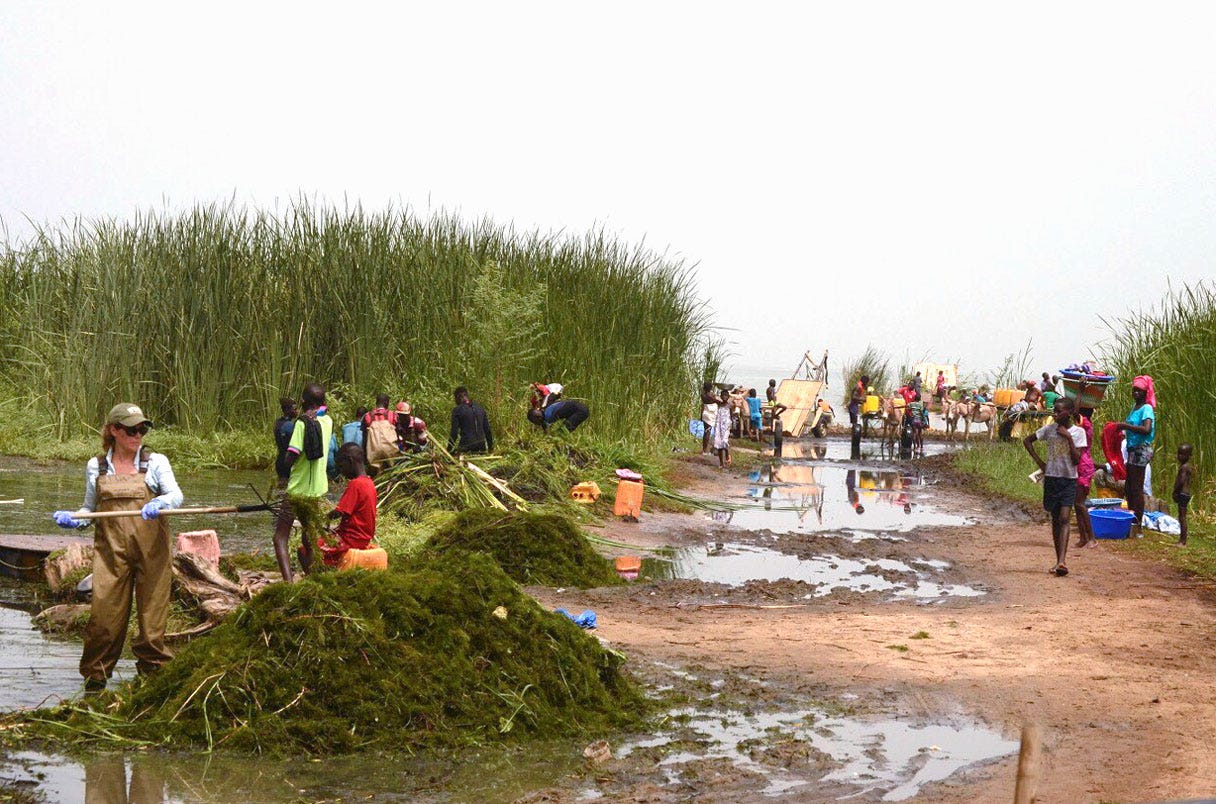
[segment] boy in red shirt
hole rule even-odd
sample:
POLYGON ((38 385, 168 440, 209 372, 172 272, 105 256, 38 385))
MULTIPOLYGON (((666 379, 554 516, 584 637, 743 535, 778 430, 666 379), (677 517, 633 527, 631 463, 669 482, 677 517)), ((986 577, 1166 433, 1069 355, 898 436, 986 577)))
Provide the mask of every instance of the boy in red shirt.
POLYGON ((322 551, 324 564, 335 567, 339 565, 345 553, 351 549, 367 549, 375 537, 377 495, 374 483, 366 472, 362 447, 354 443, 346 443, 338 450, 337 461, 339 470, 349 482, 337 506, 328 517, 341 520, 332 532, 337 538, 337 546, 331 546, 318 539, 318 545, 322 551))

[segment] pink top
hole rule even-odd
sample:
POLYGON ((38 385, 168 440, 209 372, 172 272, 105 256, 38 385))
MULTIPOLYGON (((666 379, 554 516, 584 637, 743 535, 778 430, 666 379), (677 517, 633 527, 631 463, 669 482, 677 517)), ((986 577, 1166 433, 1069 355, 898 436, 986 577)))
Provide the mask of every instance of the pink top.
POLYGON ((1093 436, 1092 420, 1083 416, 1078 416, 1079 424, 1085 432, 1087 446, 1081 450, 1081 456, 1077 466, 1077 480, 1080 485, 1088 486, 1095 472, 1095 467, 1092 456, 1093 436))

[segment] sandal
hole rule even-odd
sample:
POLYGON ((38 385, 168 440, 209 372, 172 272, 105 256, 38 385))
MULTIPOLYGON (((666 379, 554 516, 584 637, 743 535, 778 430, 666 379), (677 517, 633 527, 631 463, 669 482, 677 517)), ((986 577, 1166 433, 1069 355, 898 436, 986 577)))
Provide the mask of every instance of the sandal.
POLYGON ((1067 575, 1069 571, 1067 567, 1063 564, 1059 564, 1054 570, 1056 577, 1063 577, 1067 575))

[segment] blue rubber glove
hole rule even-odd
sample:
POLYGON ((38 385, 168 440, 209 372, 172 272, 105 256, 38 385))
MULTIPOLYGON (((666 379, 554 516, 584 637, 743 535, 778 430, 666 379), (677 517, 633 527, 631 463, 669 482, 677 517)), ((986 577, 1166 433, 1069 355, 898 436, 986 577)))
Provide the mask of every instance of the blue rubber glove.
POLYGON ((81 527, 83 523, 79 520, 72 517, 72 511, 60 510, 52 513, 52 519, 59 527, 67 529, 72 529, 81 527))
POLYGON ((160 512, 164 505, 162 500, 154 499, 143 506, 141 510, 141 517, 145 520, 153 520, 158 518, 160 512))

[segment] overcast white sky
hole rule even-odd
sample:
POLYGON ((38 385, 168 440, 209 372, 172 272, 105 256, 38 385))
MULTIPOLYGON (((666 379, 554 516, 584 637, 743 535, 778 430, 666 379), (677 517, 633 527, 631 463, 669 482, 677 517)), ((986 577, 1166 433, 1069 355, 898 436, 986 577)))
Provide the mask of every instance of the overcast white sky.
POLYGON ((731 344, 736 369, 748 375, 789 372, 804 348, 846 359, 872 342, 897 358, 957 358, 972 371, 991 369, 1033 337, 1037 365, 1049 370, 1086 355, 1105 330, 1098 319, 1156 299, 1167 287, 1210 275, 1216 254, 1216 6, 1203 3, 599 3, 84 3, 6 1, 0 8, 0 216, 14 238, 36 222, 226 199, 271 207, 302 193, 332 201, 450 208, 527 228, 583 230, 597 225, 695 262, 699 286, 731 344))

